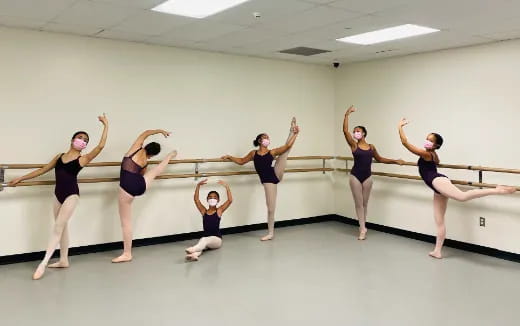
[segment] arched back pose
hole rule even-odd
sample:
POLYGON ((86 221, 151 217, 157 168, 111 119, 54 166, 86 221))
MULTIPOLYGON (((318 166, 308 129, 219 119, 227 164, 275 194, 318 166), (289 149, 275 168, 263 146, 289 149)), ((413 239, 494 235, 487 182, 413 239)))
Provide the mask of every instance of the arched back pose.
POLYGON ((359 240, 365 240, 367 231, 366 224, 368 202, 373 182, 371 175, 371 169, 372 161, 374 158, 377 162, 389 164, 390 163, 403 164, 403 160, 398 160, 390 159, 380 156, 374 145, 366 142, 367 131, 365 127, 361 126, 355 127, 352 135, 349 130, 349 115, 357 110, 352 105, 346 112, 344 117, 343 130, 346 140, 350 147, 354 158, 354 165, 350 173, 349 182, 355 205, 356 213, 359 223, 359 240))
POLYGON ((277 191, 277 185, 283 178, 289 153, 298 135, 300 130, 296 123, 296 119, 292 118, 288 140, 287 138, 285 145, 274 149, 269 149, 270 139, 268 135, 264 133, 258 135, 253 142, 254 146, 259 146, 258 150, 253 150, 242 158, 234 157, 227 154, 221 158, 242 165, 254 160, 254 165, 257 172, 264 187, 267 208, 268 222, 268 234, 260 239, 263 241, 271 240, 274 236, 274 228, 277 191), (277 155, 276 162, 273 167, 273 160, 277 155))
POLYGON ((419 148, 409 143, 404 132, 403 127, 409 123, 404 117, 399 124, 399 133, 402 144, 411 152, 419 156, 418 165, 420 175, 423 180, 434 192, 434 217, 437 227, 437 234, 435 248, 429 255, 435 258, 442 259, 441 251, 446 234, 445 217, 448 199, 454 199, 458 201, 466 201, 486 196, 493 195, 511 194, 515 192, 517 188, 505 186, 498 186, 493 189, 474 189, 467 191, 463 191, 452 184, 448 177, 437 172, 437 164, 439 164, 439 158, 436 152, 443 144, 443 138, 437 133, 429 133, 424 144, 424 149, 419 148))
POLYGON ((85 155, 81 155, 82 150, 86 148, 89 141, 89 137, 87 133, 83 131, 79 131, 74 134, 71 141, 69 150, 65 153, 57 155, 45 166, 28 174, 13 180, 8 185, 15 186, 20 182, 34 178, 44 174, 54 168, 56 181, 54 210, 55 224, 51 235, 48 244, 44 258, 37 268, 33 275, 34 280, 40 279, 44 274, 49 261, 57 247, 58 243, 60 244, 60 258, 58 262, 48 266, 52 268, 69 268, 68 253, 69 244, 68 223, 79 201, 79 190, 77 176, 81 169, 99 155, 106 143, 108 131, 108 121, 105 115, 97 117, 104 126, 102 136, 99 143, 92 151, 85 155))
POLYGON ((150 186, 151 182, 164 170, 171 160, 177 155, 176 151, 170 152, 158 165, 147 171, 147 163, 150 158, 160 153, 161 147, 159 143, 152 142, 143 147, 144 141, 150 136, 157 134, 162 134, 166 138, 172 133, 158 129, 156 130, 148 130, 142 133, 136 140, 122 160, 120 176, 119 203, 119 212, 121 223, 124 247, 122 255, 112 260, 113 263, 127 262, 132 260, 132 214, 131 206, 135 197, 143 195, 150 186))
POLYGON ((222 205, 218 206, 220 199, 219 193, 215 191, 210 191, 207 196, 207 200, 209 208, 206 208, 200 201, 199 193, 201 186, 207 184, 208 179, 204 179, 198 183, 195 190, 194 199, 195 204, 202 216, 204 235, 195 246, 186 249, 186 259, 189 261, 197 261, 204 250, 209 249, 219 249, 222 245, 222 235, 220 229, 220 221, 224 212, 228 209, 232 202, 232 194, 229 185, 220 179, 218 183, 226 188, 227 196, 227 200, 222 205))

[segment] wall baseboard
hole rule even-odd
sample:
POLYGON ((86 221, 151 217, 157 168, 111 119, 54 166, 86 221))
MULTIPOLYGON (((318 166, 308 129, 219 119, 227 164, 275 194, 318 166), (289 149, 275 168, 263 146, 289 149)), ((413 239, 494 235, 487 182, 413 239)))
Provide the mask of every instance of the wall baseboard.
MULTIPOLYGON (((202 236, 202 232, 192 232, 186 233, 133 240, 133 247, 137 247, 161 244, 198 239, 202 236)), ((79 255, 117 250, 122 250, 122 241, 76 247, 69 248, 69 256, 79 255)), ((0 256, 0 265, 19 263, 42 260, 46 252, 41 251, 3 256, 0 256)), ((326 215, 282 221, 277 221, 275 224, 276 227, 285 227, 331 221, 337 220, 336 215, 326 215)), ((267 223, 254 224, 225 228, 221 229, 223 235, 241 233, 267 229, 267 223)), ((52 258, 59 258, 59 250, 56 251, 52 258)))
MULTIPOLYGON (((490 256, 501 259, 516 262, 520 262, 520 254, 511 252, 504 251, 497 249, 450 239, 445 239, 444 246, 480 254, 490 256)), ((373 230, 421 241, 435 244, 435 236, 415 232, 368 222, 366 224, 368 229, 373 230)), ((358 226, 358 220, 338 215, 334 215, 333 220, 350 225, 358 226)))
MULTIPOLYGON (((454 240, 446 239, 445 246, 515 262, 520 262, 520 254, 500 250, 492 248, 468 243, 454 240)), ((325 215, 291 220, 281 221, 276 222, 276 227, 286 227, 300 225, 333 221, 349 225, 358 226, 358 221, 354 219, 334 214, 325 215)), ((191 232, 189 233, 178 234, 142 239, 137 239, 133 241, 133 246, 137 247, 169 243, 197 239, 202 236, 202 232, 191 232)), ((415 232, 382 225, 368 222, 367 226, 369 229, 425 242, 431 243, 435 243, 435 237, 430 235, 415 232)), ((93 253, 117 250, 122 249, 122 242, 107 243, 70 248, 69 253, 72 256, 93 253)), ((4 256, 0 256, 0 265, 12 264, 17 263, 41 260, 45 254, 44 250, 39 252, 34 252, 4 256)), ((254 224, 221 229, 224 235, 231 234, 241 233, 266 229, 267 223, 254 224)), ((58 256, 59 251, 58 249, 54 256, 58 256)))

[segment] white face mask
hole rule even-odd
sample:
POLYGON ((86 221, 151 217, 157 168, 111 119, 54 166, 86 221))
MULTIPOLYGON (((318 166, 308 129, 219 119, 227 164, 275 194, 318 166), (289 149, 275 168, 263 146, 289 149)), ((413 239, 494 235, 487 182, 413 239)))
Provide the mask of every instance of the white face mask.
POLYGON ((209 199, 207 200, 208 204, 212 207, 215 207, 217 205, 218 201, 217 199, 209 199))

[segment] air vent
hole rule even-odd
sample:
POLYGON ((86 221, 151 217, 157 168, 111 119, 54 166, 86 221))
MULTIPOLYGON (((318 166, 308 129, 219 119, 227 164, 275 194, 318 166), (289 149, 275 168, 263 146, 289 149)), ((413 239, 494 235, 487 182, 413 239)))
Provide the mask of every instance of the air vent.
POLYGON ((280 51, 279 52, 281 53, 298 55, 305 56, 310 56, 323 53, 332 52, 328 50, 327 50, 305 47, 296 47, 294 48, 288 49, 280 51))

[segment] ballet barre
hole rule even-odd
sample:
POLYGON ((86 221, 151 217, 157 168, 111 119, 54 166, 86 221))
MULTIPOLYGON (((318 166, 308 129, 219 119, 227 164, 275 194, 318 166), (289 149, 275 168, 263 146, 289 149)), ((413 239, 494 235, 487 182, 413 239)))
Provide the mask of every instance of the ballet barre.
MULTIPOLYGON (((479 172, 479 181, 475 182, 450 179, 453 184, 483 188, 494 188, 498 185, 496 184, 483 183, 483 172, 494 172, 503 173, 520 174, 520 170, 516 169, 498 168, 469 165, 439 164, 438 167, 440 168, 459 169, 470 170, 479 172)), ((372 175, 395 178, 415 180, 422 180, 421 177, 417 176, 402 174, 379 172, 372 171, 372 175)), ((348 165, 348 161, 354 161, 354 158, 339 156, 335 158, 346 162, 346 168, 337 168, 336 171, 341 172, 350 172, 351 170, 348 165)), ((401 165, 412 166, 417 166, 416 162, 405 162, 401 165)), ((520 191, 520 187, 514 186, 518 190, 520 191)), ((394 163, 388 163, 392 165, 399 165, 394 163)), ((375 163, 379 162, 374 161, 375 163)))
MULTIPOLYGON (((198 163, 205 163, 230 162, 224 160, 220 158, 212 158, 204 159, 193 159, 171 160, 170 159, 169 164, 175 164, 198 163)), ((0 164, 0 170, 15 169, 31 169, 42 168, 47 164, 0 164)), ((299 156, 295 157, 288 157, 288 160, 328 160, 335 159, 335 156, 299 156)), ((122 162, 118 161, 119 162, 96 162, 87 164, 85 167, 99 167, 120 166, 122 162)), ((152 160, 147 162, 150 164, 158 164, 162 161, 156 160, 152 160)))
MULTIPOLYGON (((157 177, 157 179, 170 179, 195 178, 195 179, 208 177, 221 176, 253 175, 257 172, 253 170, 233 171, 207 172, 200 172, 200 164, 205 163, 232 163, 219 158, 211 158, 207 159, 194 159, 172 160, 168 164, 195 164, 194 173, 174 174, 164 174, 157 177)), ((290 157, 287 159, 292 161, 315 160, 322 160, 322 167, 316 168, 298 168, 286 169, 285 173, 321 172, 323 173, 336 171, 335 169, 326 167, 326 161, 334 159, 334 156, 299 156, 295 157, 290 157)), ((5 170, 10 169, 27 169, 42 168, 45 164, 0 164, 0 191, 9 186, 5 181, 5 170)), ((92 178, 78 179, 78 183, 94 183, 115 182, 119 181, 119 177, 107 177, 103 178, 92 178)), ((17 184, 16 187, 29 186, 55 185, 55 180, 43 180, 41 181, 28 181, 17 184)), ((120 166, 121 162, 98 162, 89 164, 85 167, 101 167, 120 166)), ((149 164, 157 164, 161 161, 149 161, 149 164)))
MULTIPOLYGON (((174 174, 166 174, 158 176, 157 179, 170 179, 193 178, 197 179, 201 178, 219 176, 227 176, 250 175, 256 174, 255 170, 232 171, 210 172, 201 172, 200 169, 202 163, 231 163, 220 158, 214 158, 202 159, 195 159, 171 160, 168 164, 195 164, 194 169, 194 173, 174 174)), ((349 163, 355 159, 351 157, 339 156, 296 156, 287 158, 292 161, 315 160, 321 160, 323 165, 319 168, 300 168, 286 169, 285 173, 321 172, 323 173, 336 171, 339 172, 350 172, 349 163), (330 168, 326 167, 326 162, 335 159, 346 162, 345 168, 330 168)), ((459 180, 451 180, 453 184, 484 188, 493 188, 498 185, 483 182, 483 172, 490 172, 520 174, 520 169, 497 168, 471 165, 439 164, 438 167, 443 168, 470 170, 479 172, 479 181, 475 182, 459 180)), ((4 180, 6 169, 32 169, 44 167, 46 164, 0 164, 0 191, 9 186, 4 180)), ((372 172, 373 175, 387 177, 414 180, 421 180, 420 176, 393 173, 379 172, 372 172)), ((94 178, 78 179, 78 183, 93 183, 116 182, 120 179, 116 177, 108 177, 104 178, 94 178)), ((55 180, 43 180, 41 181, 30 181, 18 183, 17 187, 26 186, 32 186, 51 185, 55 184, 55 180)), ((98 162, 89 164, 85 167, 101 167, 120 166, 121 162, 98 162)), ((412 166, 416 166, 416 162, 405 162, 401 165, 412 166)), ((149 164, 157 164, 161 161, 149 161, 149 164)), ((393 166, 398 164, 391 163, 393 166)), ((519 191, 520 187, 516 187, 519 191)))

